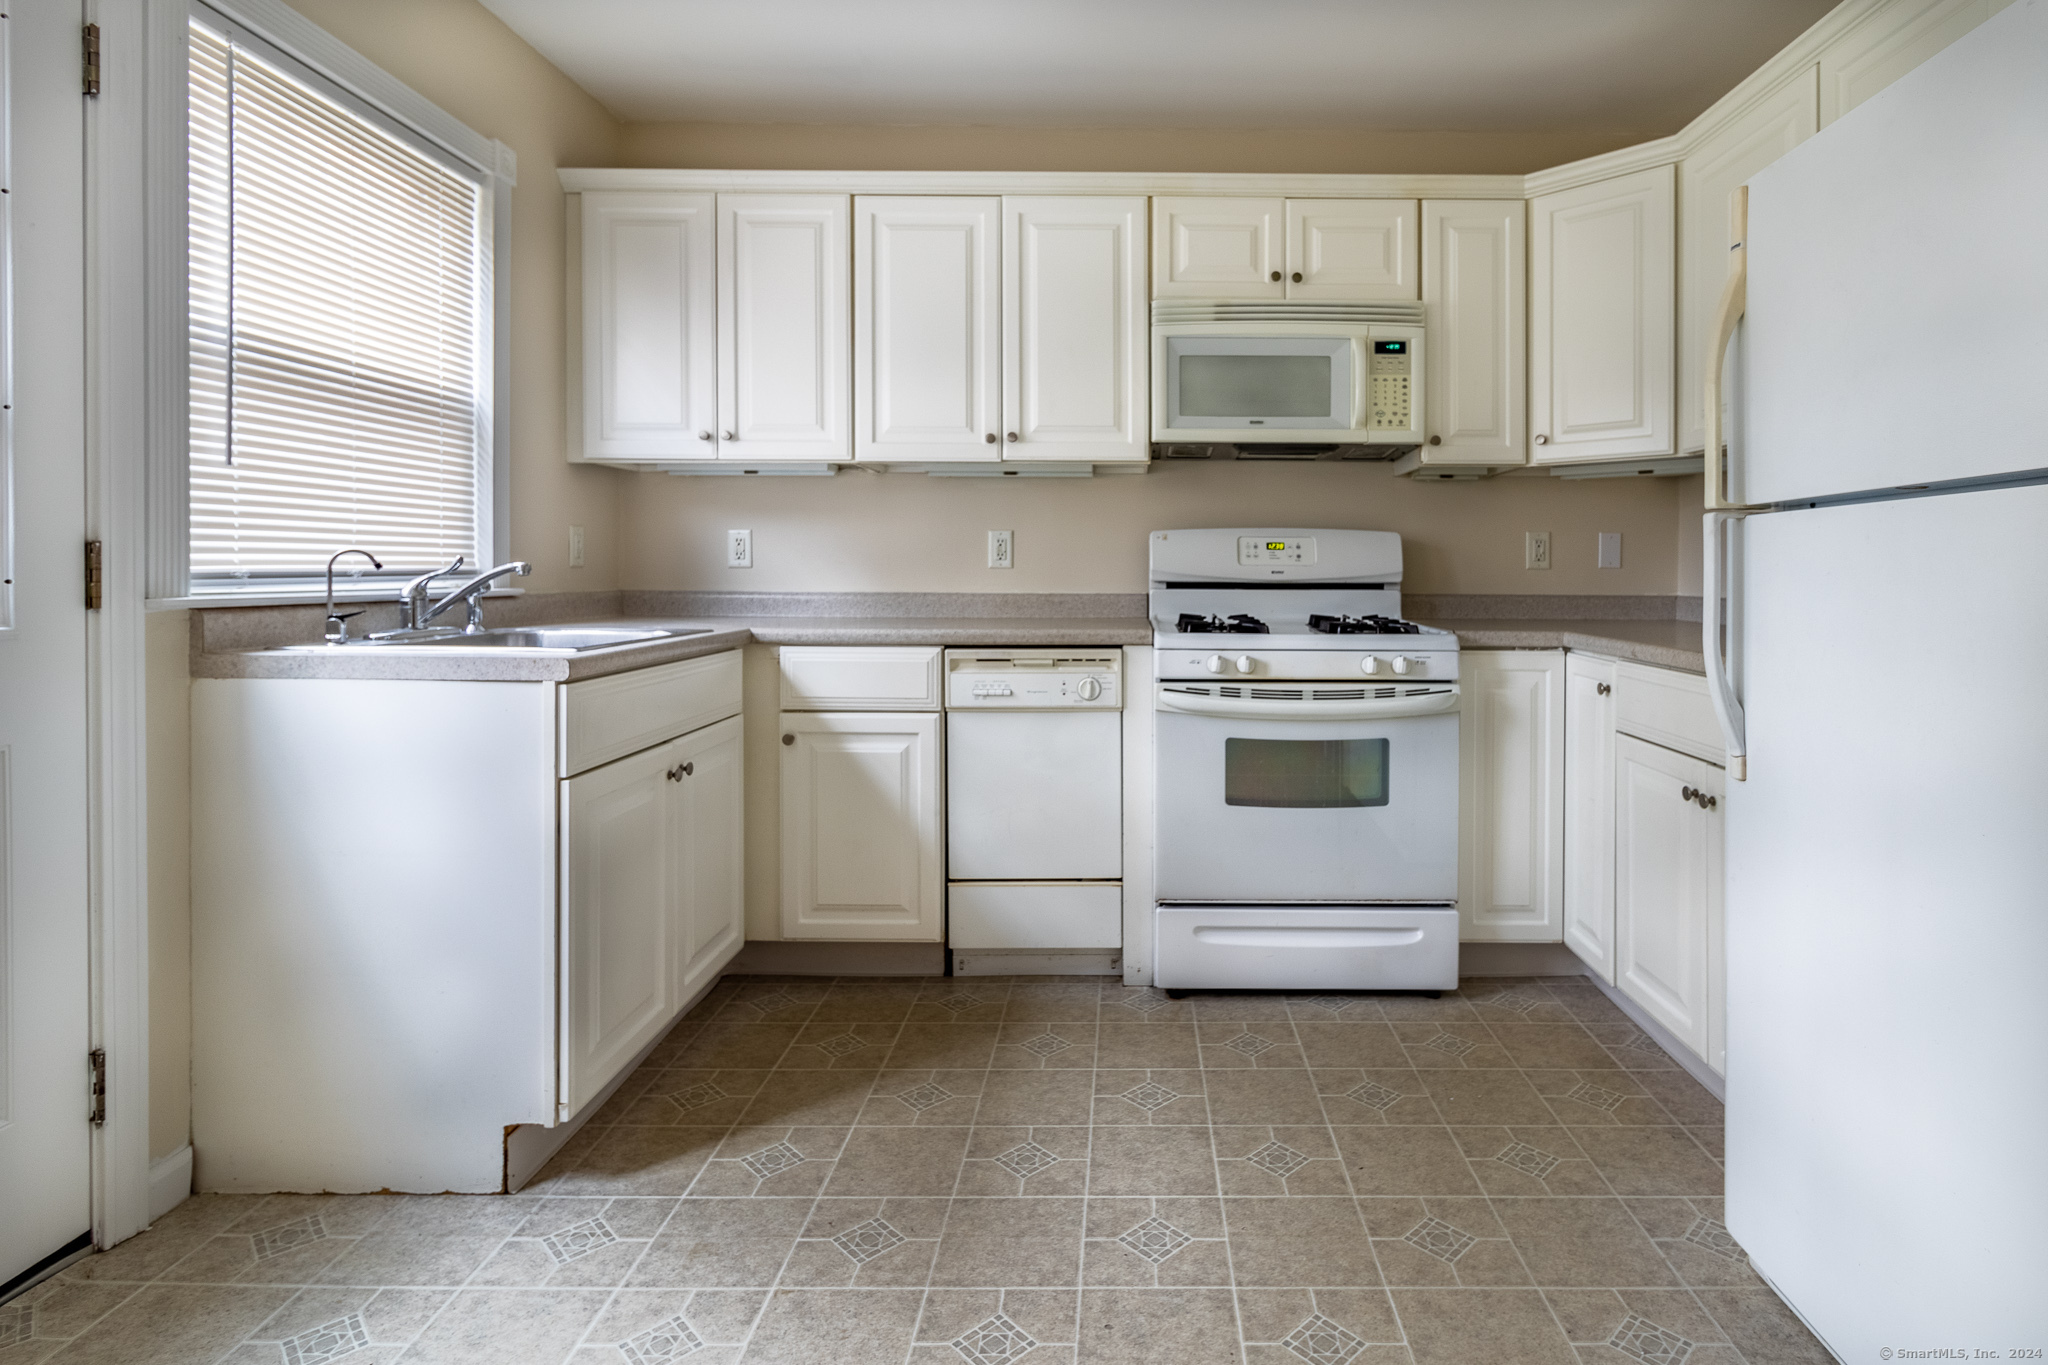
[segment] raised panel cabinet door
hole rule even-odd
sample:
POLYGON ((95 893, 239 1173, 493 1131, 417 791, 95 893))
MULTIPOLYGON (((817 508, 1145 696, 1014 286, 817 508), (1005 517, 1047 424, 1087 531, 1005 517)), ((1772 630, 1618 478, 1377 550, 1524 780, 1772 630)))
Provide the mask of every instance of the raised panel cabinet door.
POLYGON ((1678 366, 1678 451, 1690 454, 1704 449, 1703 381, 1705 361, 1720 297, 1728 275, 1730 250, 1735 244, 1729 199, 1738 187, 1817 131, 1818 67, 1802 68, 1732 122, 1715 131, 1678 166, 1679 231, 1678 366))
POLYGON ((710 459, 716 456, 717 350, 715 279, 715 199, 713 195, 661 192, 586 191, 582 196, 583 459, 630 460, 710 459))
POLYGON ((669 1023, 675 1008, 671 968, 677 894, 669 845, 671 744, 647 750, 560 782, 561 958, 560 1114, 576 1114, 669 1023))
POLYGON ((1705 1057, 1708 1031, 1708 911, 1710 872, 1710 813, 1691 792, 1706 790, 1714 773, 1699 760, 1623 735, 1616 740, 1616 920, 1617 986, 1694 1052, 1705 1057))
POLYGON ((744 943, 744 784, 741 718, 735 716, 677 739, 665 748, 671 762, 664 775, 670 786, 668 824, 675 888, 674 952, 675 1000, 686 1001, 736 955, 744 943))
POLYGON ((1515 465, 1527 462, 1526 315, 1526 203, 1520 200, 1424 201, 1421 208, 1421 275, 1427 337, 1426 430, 1420 452, 1422 464, 1515 465))
POLYGON ((1149 317, 1145 293, 1144 197, 1076 197, 1004 197, 1004 408, 1003 459, 1142 463, 1149 458, 1149 317))
POLYGON ((1001 200, 993 197, 859 196, 854 201, 856 459, 882 461, 997 460, 1001 454, 1001 200))
POLYGON ((1223 197, 1163 197, 1152 200, 1153 242, 1153 298, 1186 297, 1210 299, 1278 299, 1286 296, 1284 233, 1286 221, 1286 202, 1277 198, 1223 197))
POLYGON ((939 942, 943 936, 943 868, 940 835, 940 716, 935 713, 786 713, 782 716, 781 817, 783 935, 791 939, 870 939, 939 942))
POLYGON ((1335 199, 1290 199, 1285 201, 1285 285, 1289 299, 1329 301, 1415 301, 1419 296, 1418 204, 1415 200, 1335 199))
POLYGON ((1674 447, 1674 168, 1664 166, 1540 197, 1531 202, 1532 262, 1530 348, 1530 421, 1533 458, 1538 464, 1670 456, 1674 447))
POLYGON ((1565 688, 1564 856, 1564 941, 1597 976, 1611 984, 1614 980, 1615 694, 1615 666, 1608 660, 1575 652, 1567 654, 1565 688))
POLYGON ((1472 651, 1462 657, 1460 722, 1461 810, 1459 901, 1462 938, 1469 941, 1561 942, 1562 938, 1562 774, 1564 657, 1562 651, 1472 651))
POLYGON ((851 458, 851 378, 850 197, 843 195, 718 195, 719 458, 729 460, 843 461, 851 458))

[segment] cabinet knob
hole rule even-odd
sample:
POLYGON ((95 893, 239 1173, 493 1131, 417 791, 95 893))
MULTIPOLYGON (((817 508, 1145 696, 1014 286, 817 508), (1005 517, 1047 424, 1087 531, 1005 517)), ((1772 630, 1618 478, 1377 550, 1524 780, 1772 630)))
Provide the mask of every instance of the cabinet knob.
POLYGON ((985 434, 985 442, 993 444, 997 442, 997 436, 992 432, 985 434))
POLYGON ((668 780, 679 783, 684 776, 690 776, 694 774, 694 762, 687 762, 677 767, 669 770, 666 774, 668 780))
POLYGON ((794 734, 785 733, 781 738, 781 742, 786 746, 793 746, 796 741, 794 734))
POLYGON ((1009 443, 1016 443, 1019 439, 1018 435, 1015 431, 1006 433, 1006 438, 1009 443))
POLYGON ((1690 802, 1694 801, 1698 795, 1697 790, 1689 786, 1682 787, 1681 796, 1682 800, 1690 802))
POLYGON ((710 441, 714 439, 712 431, 706 430, 698 432, 698 439, 701 441, 710 441))
POLYGON ((1271 271, 1271 282, 1280 282, 1282 279, 1282 274, 1279 270, 1271 271))
POLYGON ((1541 445, 1547 444, 1548 440, 1547 435, 1542 434, 1538 434, 1533 437, 1534 444, 1541 445))
POLYGON ((723 439, 727 441, 736 441, 736 432, 729 430, 723 433, 723 439))
POLYGON ((1432 446, 1437 446, 1441 444, 1441 437, 1438 435, 1431 435, 1428 439, 1428 444, 1432 446))
POLYGON ((1596 690, 1598 695, 1605 696, 1610 694, 1612 690, 1611 684, 1604 682, 1600 682, 1596 684, 1596 690))
POLYGON ((1295 283, 1299 283, 1303 281, 1303 274, 1298 271, 1291 273, 1291 281, 1295 283))

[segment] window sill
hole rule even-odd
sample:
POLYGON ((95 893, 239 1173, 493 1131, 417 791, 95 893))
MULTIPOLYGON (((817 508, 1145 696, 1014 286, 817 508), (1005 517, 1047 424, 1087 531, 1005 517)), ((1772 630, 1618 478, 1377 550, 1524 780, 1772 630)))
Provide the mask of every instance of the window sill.
MULTIPOLYGON (((309 590, 292 590, 206 593, 174 598, 149 599, 145 603, 145 611, 236 608, 243 607, 305 605, 325 606, 329 599, 324 588, 309 590)), ((392 603, 397 601, 397 586, 380 586, 373 589, 356 586, 346 589, 338 584, 333 597, 334 603, 392 603)), ((525 589, 500 587, 487 590, 482 596, 488 599, 524 596, 525 589)))

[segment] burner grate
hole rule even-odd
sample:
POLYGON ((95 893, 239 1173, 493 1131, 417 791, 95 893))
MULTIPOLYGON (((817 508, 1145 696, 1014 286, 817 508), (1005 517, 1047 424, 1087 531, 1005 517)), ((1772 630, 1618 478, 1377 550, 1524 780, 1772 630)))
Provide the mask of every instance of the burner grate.
POLYGON ((1308 618, 1309 629, 1317 633, 1337 635, 1356 634, 1387 634, 1420 635, 1421 628, 1413 623, 1381 615, 1369 614, 1361 616, 1312 614, 1308 618))
POLYGON ((1180 613, 1177 623, 1178 633, 1268 634, 1270 630, 1266 623, 1246 614, 1234 614, 1225 619, 1216 616, 1193 613, 1180 613))

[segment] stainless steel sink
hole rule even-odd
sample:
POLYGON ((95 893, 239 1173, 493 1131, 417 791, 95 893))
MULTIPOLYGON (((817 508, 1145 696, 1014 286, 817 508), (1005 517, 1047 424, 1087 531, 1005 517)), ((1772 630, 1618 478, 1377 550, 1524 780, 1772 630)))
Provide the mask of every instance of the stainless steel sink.
POLYGON ((368 648, 390 650, 428 649, 454 651, 481 650, 518 650, 531 652, 572 653, 711 633, 711 626, 662 627, 610 626, 587 624, 492 629, 473 634, 454 632, 412 636, 400 635, 379 639, 352 639, 342 643, 281 646, 283 650, 296 652, 368 648))

